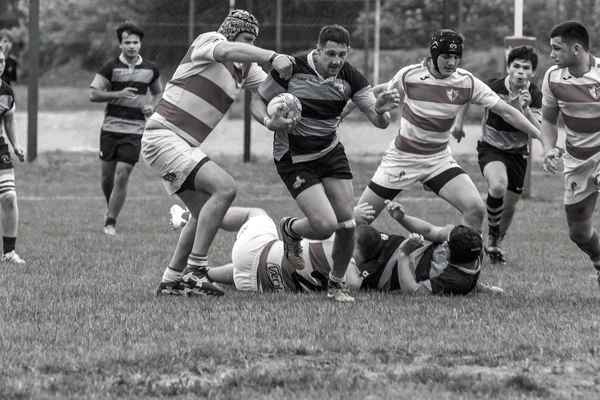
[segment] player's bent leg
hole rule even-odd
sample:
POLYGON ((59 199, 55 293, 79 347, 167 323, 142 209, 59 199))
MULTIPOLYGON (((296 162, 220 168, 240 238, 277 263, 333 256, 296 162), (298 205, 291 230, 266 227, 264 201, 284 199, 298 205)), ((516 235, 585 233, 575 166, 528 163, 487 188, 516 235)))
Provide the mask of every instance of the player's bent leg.
POLYGON ((369 221, 357 220, 357 224, 369 224, 376 219, 385 208, 386 207, 385 200, 393 200, 400 192, 400 190, 395 190, 384 188, 371 181, 364 190, 357 204, 367 203, 372 206, 374 211, 373 220, 369 221))
POLYGON ((107 209, 107 222, 111 222, 106 225, 115 227, 116 221, 123 207, 126 198, 127 188, 130 176, 133 170, 134 166, 130 164, 118 161, 116 165, 114 176, 114 182, 107 209))
POLYGON ((101 160, 101 187, 106 200, 107 205, 108 205, 113 188, 114 183, 114 179, 117 162, 115 161, 109 161, 101 160))
POLYGON ((593 220, 592 218, 598 193, 596 192, 579 202, 571 205, 565 205, 567 220, 569 231, 569 237, 582 251, 588 255, 596 268, 600 270, 600 242, 599 235, 593 227, 593 220))
POLYGON ((352 206, 353 200, 353 190, 352 181, 348 179, 324 178, 322 182, 326 193, 338 221, 336 227, 332 253, 332 257, 333 263, 328 282, 328 297, 340 302, 351 302, 355 299, 348 295, 345 285, 345 275, 354 250, 355 240, 354 236, 356 224, 354 217, 354 211, 352 206))
POLYGON ((188 257, 186 267, 182 273, 181 280, 194 290, 198 290, 202 293, 214 295, 220 295, 224 294, 221 288, 211 283, 207 278, 208 258, 208 251, 229 207, 235 198, 237 191, 236 184, 232 177, 211 160, 205 160, 200 163, 193 179, 193 190, 186 190, 178 195, 192 213, 192 219, 197 216, 196 228, 192 250, 188 257), (208 198, 204 197, 200 199, 194 195, 198 191, 208 194, 208 198), (198 199, 203 203, 199 209, 198 199))
POLYGON ((480 194, 475 185, 466 173, 461 173, 452 178, 442 186, 437 195, 452 204, 463 216, 463 224, 470 227, 481 231, 485 212, 485 206, 480 194))
POLYGON ((25 265, 26 263, 16 252, 16 245, 18 225, 18 219, 19 213, 17 201, 17 196, 15 188, 14 170, 3 170, 0 176, 0 202, 1 214, 0 223, 2 227, 3 234, 2 236, 3 242, 2 261, 18 265, 25 265))

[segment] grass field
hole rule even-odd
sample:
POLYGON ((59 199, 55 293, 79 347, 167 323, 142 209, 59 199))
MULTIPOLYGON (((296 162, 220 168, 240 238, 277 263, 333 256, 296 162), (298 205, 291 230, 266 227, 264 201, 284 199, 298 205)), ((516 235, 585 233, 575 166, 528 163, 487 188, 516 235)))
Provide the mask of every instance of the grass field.
MULTIPOLYGON (((500 267, 485 266, 481 280, 505 288, 506 297, 411 298, 393 294, 359 293, 355 304, 333 304, 321 295, 264 295, 237 293, 231 287, 223 298, 191 299, 157 299, 153 293, 178 238, 168 225, 168 210, 173 200, 166 196, 159 181, 143 163, 133 173, 128 199, 118 224, 119 236, 110 238, 102 234, 104 204, 99 185, 99 166, 95 155, 83 153, 45 153, 35 162, 16 166, 21 218, 18 252, 28 261, 27 267, 0 266, 0 399, 128 398, 299 399, 361 399, 598 398, 600 391, 599 290, 591 265, 568 239, 561 204, 561 178, 541 175, 539 164, 534 170, 534 197, 521 203, 514 226, 506 240, 511 265, 500 267)), ((266 208, 274 219, 299 213, 268 160, 242 165, 238 157, 212 157, 234 176, 240 186, 235 204, 266 208)), ((458 222, 458 213, 429 193, 417 188, 401 195, 407 211, 439 224, 458 222)), ((213 264, 228 262, 234 234, 219 233, 210 253, 213 264)), ((357 197, 377 166, 375 162, 353 162, 357 197)), ((485 188, 473 158, 458 159, 483 192, 485 188)), ((385 231, 401 231, 384 215, 375 224, 385 231)))

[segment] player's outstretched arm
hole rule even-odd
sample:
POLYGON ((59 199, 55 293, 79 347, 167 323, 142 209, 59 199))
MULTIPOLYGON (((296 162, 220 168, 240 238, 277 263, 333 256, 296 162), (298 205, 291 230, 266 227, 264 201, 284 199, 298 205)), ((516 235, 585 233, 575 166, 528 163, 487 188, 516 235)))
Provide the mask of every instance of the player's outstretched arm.
POLYGON ((544 164, 543 166, 545 171, 553 174, 557 171, 556 161, 561 157, 560 150, 556 149, 556 145, 558 137, 558 127, 559 107, 547 107, 543 106, 542 110, 541 139, 543 150, 544 164))
POLYGON ((364 111, 365 115, 367 116, 374 126, 384 129, 388 126, 391 121, 391 117, 389 111, 400 106, 401 102, 401 96, 396 88, 388 90, 384 90, 377 96, 375 104, 364 111))
POLYGON ((417 283, 410 268, 409 260, 409 256, 412 252, 423 244, 424 237, 415 233, 413 233, 400 244, 397 260, 398 279, 402 294, 412 294, 417 286, 417 283))
POLYGON ((456 139, 458 143, 466 136, 464 130, 464 122, 471 103, 467 103, 461 108, 456 117, 453 125, 451 131, 452 136, 456 139))
POLYGON ((91 102, 105 102, 116 99, 131 99, 135 98, 138 94, 137 88, 131 87, 127 87, 122 90, 118 91, 107 91, 101 90, 94 88, 90 88, 90 95, 89 97, 91 102))
POLYGON ((215 59, 220 62, 230 61, 235 62, 255 62, 261 64, 265 64, 270 63, 274 69, 278 72, 281 78, 286 80, 290 79, 293 73, 293 65, 296 63, 294 57, 283 54, 279 54, 273 51, 264 49, 244 43, 238 42, 227 42, 219 42, 214 49, 213 55, 215 59))
POLYGON ((391 217, 394 219, 409 232, 421 235, 425 240, 436 243, 441 241, 440 234, 443 229, 419 218, 407 215, 402 205, 394 201, 386 200, 386 208, 391 217))
POLYGON ((499 100, 495 106, 490 109, 501 117, 507 122, 512 125, 519 130, 527 134, 535 139, 541 140, 540 136, 540 132, 520 111, 513 107, 508 104, 502 100, 499 100))

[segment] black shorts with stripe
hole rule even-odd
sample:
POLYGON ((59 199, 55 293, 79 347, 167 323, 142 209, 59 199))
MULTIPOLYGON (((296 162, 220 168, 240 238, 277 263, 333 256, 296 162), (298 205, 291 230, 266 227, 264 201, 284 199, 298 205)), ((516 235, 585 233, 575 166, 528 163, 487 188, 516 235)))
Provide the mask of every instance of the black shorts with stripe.
POLYGON ((0 170, 2 170, 13 169, 14 167, 12 160, 12 158, 8 144, 3 141, 5 140, 1 140, 0 143, 0 170))
POLYGON ((133 166, 138 162, 141 149, 141 143, 142 135, 110 132, 102 130, 100 137, 100 151, 99 156, 102 161, 119 161, 129 164, 133 166))
POLYGON ((303 191, 312 186, 321 183, 322 178, 348 179, 352 179, 353 175, 343 145, 340 143, 330 152, 316 160, 298 163, 293 163, 289 152, 284 155, 279 161, 274 160, 278 172, 290 193, 295 198, 303 191))
POLYGON ((515 193, 520 195, 523 190, 524 183, 528 160, 528 154, 526 153, 508 152, 497 148, 483 141, 479 141, 477 145, 478 159, 481 172, 483 173, 485 166, 492 162, 500 162, 504 164, 506 168, 508 181, 507 189, 515 193))

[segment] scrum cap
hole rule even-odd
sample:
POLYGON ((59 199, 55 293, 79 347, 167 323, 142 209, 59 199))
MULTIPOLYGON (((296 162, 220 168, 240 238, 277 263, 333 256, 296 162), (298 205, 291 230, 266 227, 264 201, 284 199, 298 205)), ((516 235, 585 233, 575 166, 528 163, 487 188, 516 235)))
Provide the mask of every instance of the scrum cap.
POLYGON ((464 37, 459 33, 451 29, 441 29, 436 32, 431 39, 430 52, 435 67, 438 72, 437 59, 441 54, 453 54, 462 57, 464 37))
POLYGON ((237 9, 230 12, 223 22, 217 32, 224 35, 228 41, 234 41, 237 36, 242 33, 249 33, 257 37, 259 32, 259 28, 257 19, 252 14, 247 11, 239 9, 237 9))

